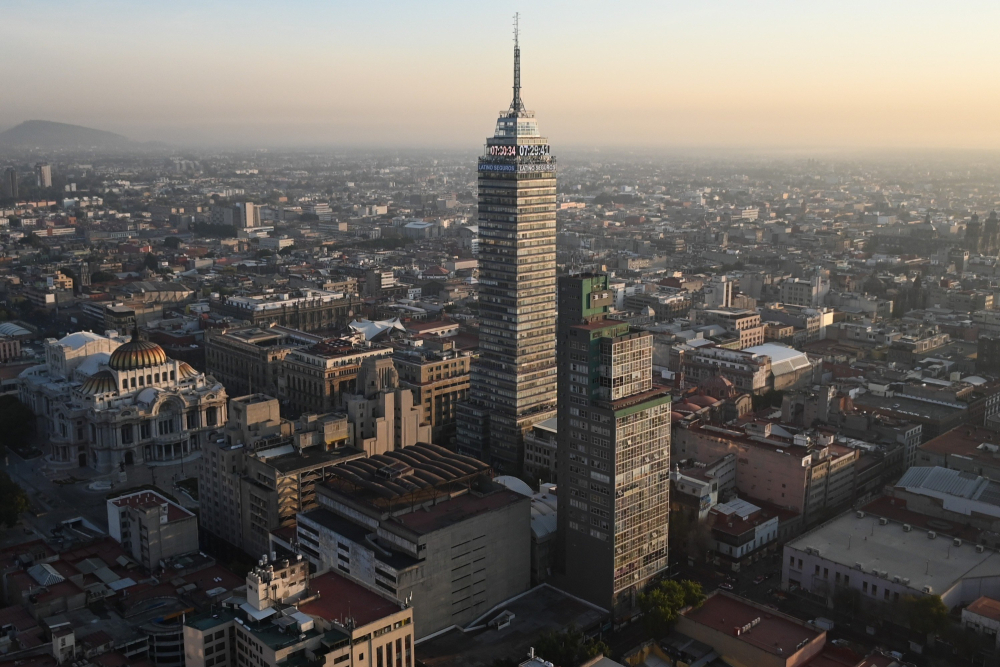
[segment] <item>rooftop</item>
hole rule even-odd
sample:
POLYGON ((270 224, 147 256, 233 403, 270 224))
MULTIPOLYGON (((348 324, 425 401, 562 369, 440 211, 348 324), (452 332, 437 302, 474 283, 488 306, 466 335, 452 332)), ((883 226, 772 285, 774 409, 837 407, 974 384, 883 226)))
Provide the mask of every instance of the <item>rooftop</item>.
POLYGON ((1000 621, 1000 601, 988 597, 982 596, 968 605, 967 611, 996 621, 1000 621))
POLYGON ((400 611, 401 607, 399 602, 382 596, 342 576, 333 570, 310 580, 309 587, 311 593, 318 593, 319 597, 299 606, 301 612, 328 620, 340 620, 353 618, 358 627, 377 621, 400 611))
POLYGON ((973 543, 964 543, 957 547, 950 538, 936 535, 937 531, 931 531, 915 528, 907 531, 902 524, 890 520, 884 526, 877 516, 865 513, 861 518, 852 510, 787 543, 787 547, 802 551, 811 548, 820 552, 821 558, 851 568, 860 563, 863 572, 887 572, 887 578, 900 577, 910 589, 921 591, 928 587, 933 594, 943 594, 964 577, 1000 576, 1000 554, 990 550, 978 551, 973 543))
POLYGON ((1000 450, 1000 439, 997 432, 987 429, 964 425, 952 429, 928 441, 920 446, 921 450, 941 455, 958 455, 982 461, 992 466, 996 464, 998 459, 996 455, 1000 450))
POLYGON ((496 608, 495 612, 480 620, 473 630, 465 631, 455 628, 420 643, 416 646, 417 659, 427 667, 489 667, 496 660, 512 659, 520 662, 541 633, 551 630, 561 630, 571 625, 585 632, 595 629, 607 616, 606 612, 544 584, 496 608), (503 611, 510 611, 514 616, 510 625, 497 631, 485 624, 503 611))
POLYGON ((683 615, 690 621, 730 636, 739 628, 739 640, 757 648, 776 655, 790 656, 825 633, 798 620, 756 605, 747 600, 717 590, 708 597, 702 605, 683 615))
POLYGON ((482 514, 496 510, 521 501, 528 503, 528 499, 520 494, 506 489, 502 489, 483 495, 472 493, 463 494, 419 511, 414 511, 396 516, 390 521, 397 522, 416 534, 426 534, 456 523, 468 520, 482 514))
POLYGON ((138 509, 149 509, 158 506, 167 506, 167 522, 172 522, 194 517, 193 513, 155 492, 146 490, 112 499, 109 501, 119 507, 129 506, 138 509))

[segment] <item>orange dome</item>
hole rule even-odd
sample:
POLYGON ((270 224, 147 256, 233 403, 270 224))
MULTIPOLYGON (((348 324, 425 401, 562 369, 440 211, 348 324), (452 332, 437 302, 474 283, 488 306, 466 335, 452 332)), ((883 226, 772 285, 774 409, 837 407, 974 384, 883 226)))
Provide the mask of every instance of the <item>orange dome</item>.
POLYGON ((166 363, 167 357, 163 349, 157 344, 147 341, 138 340, 134 335, 133 340, 120 346, 111 353, 108 363, 109 367, 117 371, 128 371, 160 365, 166 363))
POLYGON ((180 362, 178 365, 178 379, 184 379, 199 375, 198 371, 194 369, 191 365, 186 362, 180 362))
POLYGON ((110 393, 117 391, 117 383, 115 377, 110 371, 105 370, 97 373, 86 379, 81 387, 81 392, 87 395, 110 393))

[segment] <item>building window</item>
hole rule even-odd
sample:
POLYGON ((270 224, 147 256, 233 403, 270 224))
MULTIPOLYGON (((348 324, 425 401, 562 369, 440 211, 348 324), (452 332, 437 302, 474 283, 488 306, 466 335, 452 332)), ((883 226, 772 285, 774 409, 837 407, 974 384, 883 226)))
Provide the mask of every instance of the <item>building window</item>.
POLYGON ((133 444, 134 440, 133 427, 130 423, 121 427, 121 440, 123 444, 133 444))
POLYGON ((146 439, 150 438, 151 434, 150 421, 146 420, 140 423, 140 439, 146 439))
POLYGON ((206 409, 206 421, 208 426, 213 427, 217 425, 218 408, 213 406, 206 409))

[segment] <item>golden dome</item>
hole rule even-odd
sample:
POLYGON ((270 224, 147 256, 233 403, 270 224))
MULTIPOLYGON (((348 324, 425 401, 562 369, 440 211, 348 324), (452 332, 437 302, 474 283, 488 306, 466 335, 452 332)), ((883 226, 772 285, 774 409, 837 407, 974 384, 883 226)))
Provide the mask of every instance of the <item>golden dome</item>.
POLYGON ((181 380, 185 379, 199 375, 198 371, 195 370, 191 365, 186 362, 180 362, 178 365, 178 379, 181 380))
POLYGON ((157 344, 147 341, 138 340, 135 335, 131 341, 120 346, 111 353, 108 363, 109 367, 117 371, 128 371, 160 365, 166 363, 167 357, 163 349, 157 344))
POLYGON ((86 379, 81 387, 81 393, 88 395, 94 395, 99 394, 112 393, 117 391, 117 383, 115 377, 110 371, 105 370, 97 373, 86 379))

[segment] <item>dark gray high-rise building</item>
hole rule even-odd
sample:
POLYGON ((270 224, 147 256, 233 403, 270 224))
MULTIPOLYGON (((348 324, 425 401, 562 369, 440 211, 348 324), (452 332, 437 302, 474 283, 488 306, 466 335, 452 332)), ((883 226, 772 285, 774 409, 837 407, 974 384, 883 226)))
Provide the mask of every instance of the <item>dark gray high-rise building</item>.
POLYGON ((632 329, 628 323, 607 318, 613 295, 608 289, 607 275, 566 276, 559 279, 559 397, 557 466, 558 486, 557 571, 554 583, 573 594, 612 611, 617 621, 627 619, 635 609, 638 593, 668 566, 668 549, 670 416, 671 398, 667 390, 652 383, 652 334, 632 329))
POLYGON ((556 403, 555 312, 556 283, 555 279, 556 193, 555 162, 546 139, 540 135, 533 111, 526 110, 520 95, 519 47, 515 38, 515 58, 513 100, 508 110, 500 114, 494 136, 487 140, 485 153, 478 161, 479 207, 479 253, 480 359, 471 367, 470 400, 459 406, 457 430, 458 451, 490 463, 495 469, 516 474, 523 468, 523 433, 535 424, 555 416, 556 403))
POLYGON ((4 171, 3 186, 2 191, 12 198, 18 198, 19 194, 19 179, 17 170, 13 167, 9 167, 4 171))

